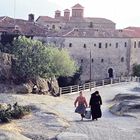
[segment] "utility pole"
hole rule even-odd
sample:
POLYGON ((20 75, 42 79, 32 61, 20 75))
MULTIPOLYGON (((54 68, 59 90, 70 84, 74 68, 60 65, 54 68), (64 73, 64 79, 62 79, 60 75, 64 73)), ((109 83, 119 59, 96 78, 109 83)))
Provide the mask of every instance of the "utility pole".
POLYGON ((91 90, 91 47, 90 50, 90 78, 89 76, 90 80, 90 92, 91 90))
POLYGON ((14 0, 14 27, 16 23, 15 17, 16 9, 16 0, 14 0))

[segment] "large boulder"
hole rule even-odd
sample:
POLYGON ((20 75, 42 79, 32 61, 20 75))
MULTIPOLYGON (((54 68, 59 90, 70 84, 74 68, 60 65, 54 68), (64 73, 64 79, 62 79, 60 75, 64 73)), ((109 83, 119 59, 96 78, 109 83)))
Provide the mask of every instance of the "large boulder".
POLYGON ((32 91, 32 85, 31 85, 27 83, 25 84, 17 85, 14 90, 16 93, 23 93, 21 94, 31 93, 32 91))
POLYGON ((113 101, 118 101, 129 100, 140 99, 140 96, 133 94, 118 94, 114 97, 113 101))
POLYGON ((37 86, 39 91, 40 89, 41 91, 41 92, 45 94, 49 93, 55 96, 57 96, 59 92, 59 88, 57 80, 54 78, 52 80, 40 78, 41 77, 36 77, 38 78, 34 79, 33 84, 34 82, 37 86))
POLYGON ((123 115, 121 116, 125 115, 129 115, 131 113, 140 113, 140 96, 136 95, 128 94, 119 94, 118 95, 117 94, 113 100, 114 101, 118 101, 112 106, 111 106, 109 110, 110 110, 110 112, 116 115, 123 115))

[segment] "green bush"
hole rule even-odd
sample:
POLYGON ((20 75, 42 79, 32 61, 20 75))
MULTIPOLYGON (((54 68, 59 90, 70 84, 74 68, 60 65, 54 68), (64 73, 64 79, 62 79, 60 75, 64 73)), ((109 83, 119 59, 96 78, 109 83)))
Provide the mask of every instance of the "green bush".
POLYGON ((140 64, 138 65, 139 64, 134 64, 133 67, 133 76, 137 76, 140 77, 140 64))
POLYGON ((0 118, 1 122, 5 123, 9 122, 13 119, 20 119, 24 116, 30 113, 31 111, 30 107, 28 106, 19 106, 17 103, 17 101, 13 106, 13 107, 9 104, 7 109, 1 109, 0 112, 0 118))

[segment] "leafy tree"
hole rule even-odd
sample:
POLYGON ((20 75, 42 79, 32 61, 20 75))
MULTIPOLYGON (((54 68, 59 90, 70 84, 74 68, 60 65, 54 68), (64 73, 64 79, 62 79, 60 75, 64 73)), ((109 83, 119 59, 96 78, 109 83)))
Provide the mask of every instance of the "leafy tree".
POLYGON ((74 75, 72 74, 76 71, 76 67, 75 63, 70 57, 67 51, 62 49, 63 50, 59 50, 59 49, 55 47, 47 46, 43 45, 40 41, 35 40, 31 40, 30 38, 23 37, 19 37, 19 38, 14 40, 13 45, 13 54, 15 54, 15 58, 16 58, 13 62, 13 71, 19 78, 24 79, 33 78, 37 76, 39 76, 45 78, 49 78, 63 76, 67 76, 74 75))
POLYGON ((136 76, 140 77, 140 63, 139 65, 135 64, 134 63, 133 70, 133 75, 136 76))

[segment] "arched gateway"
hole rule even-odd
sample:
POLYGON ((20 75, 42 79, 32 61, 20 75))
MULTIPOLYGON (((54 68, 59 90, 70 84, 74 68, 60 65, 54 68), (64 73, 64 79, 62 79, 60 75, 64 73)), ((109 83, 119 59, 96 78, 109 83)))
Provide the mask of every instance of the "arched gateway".
POLYGON ((108 69, 108 74, 109 78, 113 78, 113 69, 111 68, 108 69))

